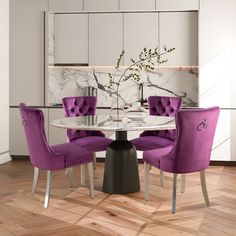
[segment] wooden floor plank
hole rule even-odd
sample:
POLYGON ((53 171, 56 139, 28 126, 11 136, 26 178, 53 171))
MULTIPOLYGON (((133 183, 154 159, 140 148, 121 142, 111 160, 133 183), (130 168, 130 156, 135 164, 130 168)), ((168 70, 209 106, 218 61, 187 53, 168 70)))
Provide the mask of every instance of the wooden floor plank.
POLYGON ((95 198, 90 200, 88 192, 88 179, 85 187, 79 186, 79 168, 75 168, 76 186, 70 189, 64 171, 56 171, 53 175, 50 204, 48 209, 43 208, 46 174, 45 170, 41 173, 37 190, 35 194, 31 194, 31 189, 33 169, 29 161, 13 161, 0 166, 0 236, 66 236, 135 235, 145 236, 158 235, 199 235, 203 236, 210 235, 231 236, 236 235, 236 167, 225 167, 215 166, 209 167, 206 171, 207 184, 211 205, 206 207, 201 190, 199 173, 187 175, 185 193, 181 195, 178 184, 177 201, 177 211, 175 215, 171 214, 172 180, 172 174, 165 173, 164 188, 159 185, 159 170, 152 167, 150 177, 150 201, 145 201, 143 197, 143 165, 139 164, 141 191, 136 193, 124 195, 111 195, 101 192, 102 187, 104 164, 99 162, 95 171, 95 198))

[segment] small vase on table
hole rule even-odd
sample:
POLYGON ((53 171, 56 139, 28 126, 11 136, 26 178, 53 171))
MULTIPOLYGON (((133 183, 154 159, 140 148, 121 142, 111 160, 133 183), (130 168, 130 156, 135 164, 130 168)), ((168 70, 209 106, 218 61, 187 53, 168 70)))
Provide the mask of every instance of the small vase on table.
POLYGON ((111 116, 112 120, 117 121, 121 121, 123 118, 125 114, 124 107, 125 107, 125 103, 123 99, 117 94, 115 94, 114 96, 113 94, 112 105, 111 103, 110 118, 111 116))

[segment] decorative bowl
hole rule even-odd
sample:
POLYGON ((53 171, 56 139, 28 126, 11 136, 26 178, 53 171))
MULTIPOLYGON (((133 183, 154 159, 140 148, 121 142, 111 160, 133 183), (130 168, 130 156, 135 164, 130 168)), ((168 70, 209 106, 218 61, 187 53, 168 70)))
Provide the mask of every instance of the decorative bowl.
POLYGON ((143 117, 144 119, 147 115, 146 109, 142 107, 132 107, 128 109, 127 109, 126 113, 126 117, 132 120, 137 121, 143 120, 143 117))

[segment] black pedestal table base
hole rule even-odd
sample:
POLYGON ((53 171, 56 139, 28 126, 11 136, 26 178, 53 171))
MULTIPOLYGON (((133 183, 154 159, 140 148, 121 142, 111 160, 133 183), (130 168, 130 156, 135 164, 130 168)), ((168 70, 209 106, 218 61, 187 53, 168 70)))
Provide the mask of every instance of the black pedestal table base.
POLYGON ((103 184, 103 192, 117 194, 123 194, 136 192, 140 191, 139 175, 138 168, 137 155, 136 150, 132 143, 127 140, 127 131, 116 131, 116 140, 111 143, 107 148, 105 166, 103 184))

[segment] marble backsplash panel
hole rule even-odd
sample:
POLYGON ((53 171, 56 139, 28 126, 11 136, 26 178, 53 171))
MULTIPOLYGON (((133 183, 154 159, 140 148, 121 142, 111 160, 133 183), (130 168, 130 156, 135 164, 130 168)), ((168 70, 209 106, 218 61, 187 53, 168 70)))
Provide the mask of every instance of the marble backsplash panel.
MULTIPOLYGON (((141 81, 137 82, 132 80, 125 81, 120 85, 119 93, 122 98, 127 104, 134 103, 140 100, 142 96, 140 82, 143 86, 143 99, 147 99, 147 97, 151 95, 174 96, 182 97, 184 106, 197 106, 198 96, 198 67, 159 67, 154 71, 146 72, 141 76, 141 81)), ((61 104, 62 97, 69 96, 75 96, 84 95, 85 88, 90 87, 96 88, 98 100, 97 105, 99 107, 110 107, 111 105, 112 97, 115 92, 113 88, 108 88, 109 82, 108 72, 112 74, 116 73, 118 79, 122 71, 116 72, 114 67, 95 67, 57 66, 49 66, 48 85, 48 105, 56 105, 61 104)))

